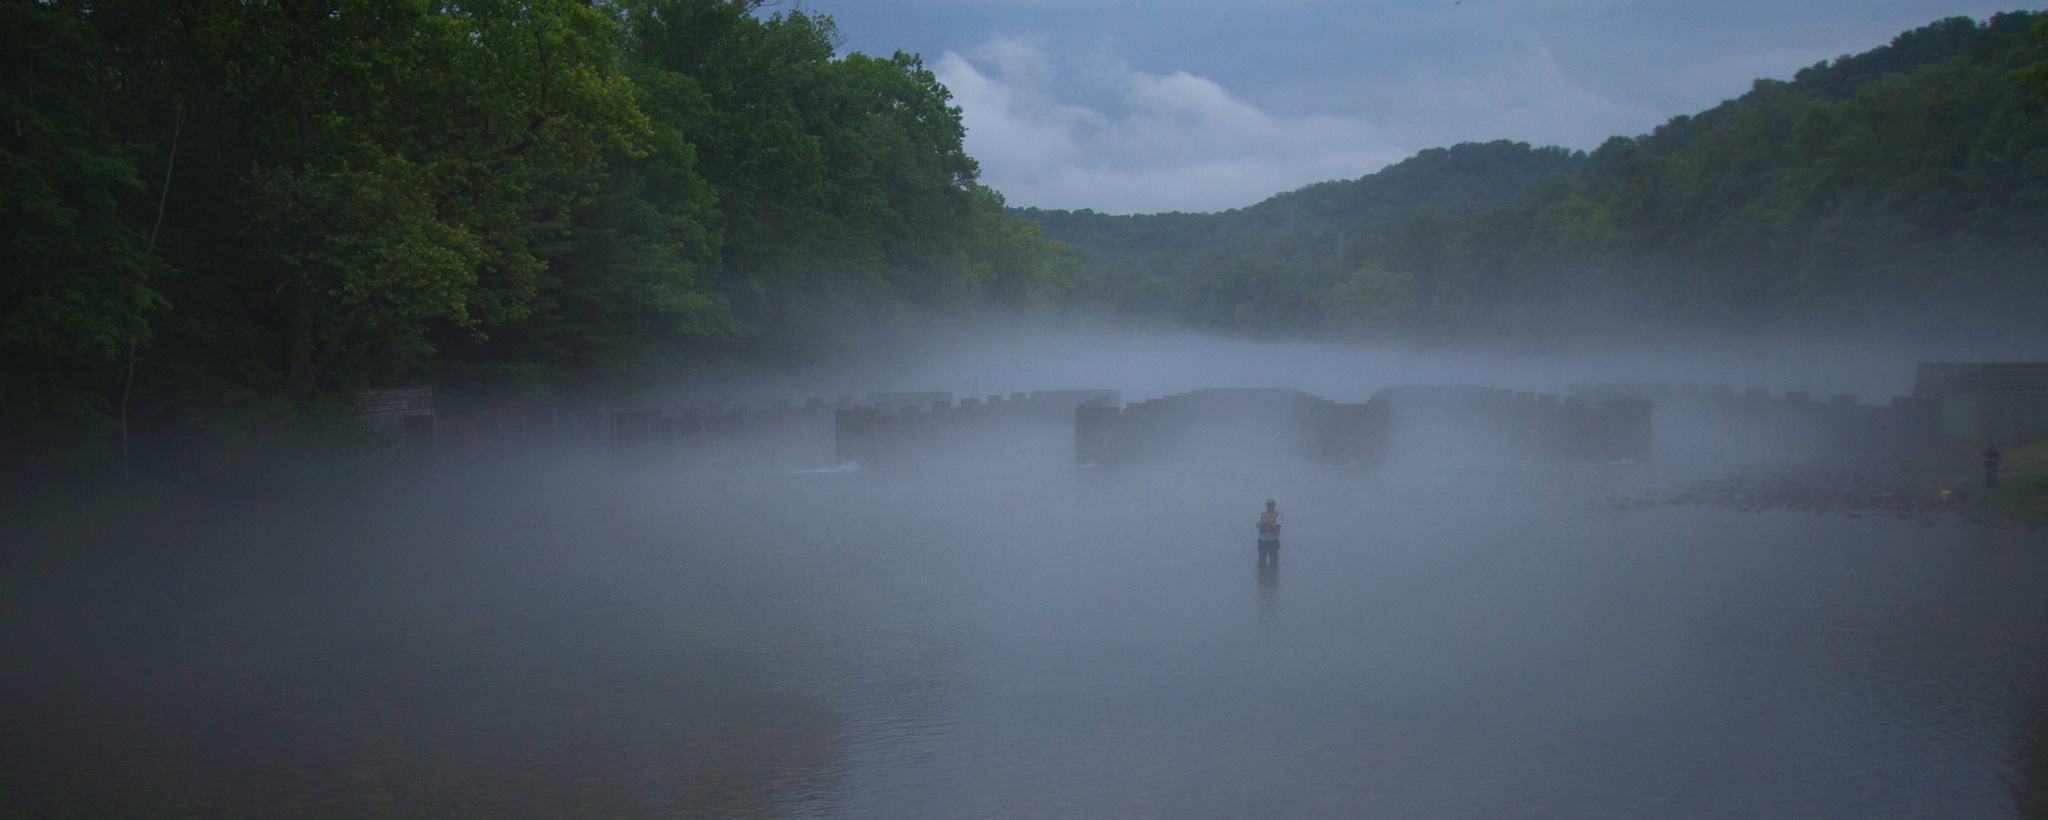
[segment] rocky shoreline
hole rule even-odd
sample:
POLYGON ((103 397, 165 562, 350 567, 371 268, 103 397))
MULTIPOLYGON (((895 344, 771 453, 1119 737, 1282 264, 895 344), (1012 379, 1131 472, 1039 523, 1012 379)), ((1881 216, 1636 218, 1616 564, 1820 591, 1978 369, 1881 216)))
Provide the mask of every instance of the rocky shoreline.
POLYGON ((1962 480, 1931 480, 1873 468, 1849 469, 1788 466, 1748 468, 1733 476, 1681 482, 1636 494, 1617 494, 1589 499, 1588 504, 1603 504, 1618 510, 1660 506, 1713 506, 1745 512, 1789 510, 1852 518, 1885 517, 1932 526, 1947 520, 2037 531, 2043 524, 1988 514, 1980 503, 1982 491, 1956 487, 1962 480))

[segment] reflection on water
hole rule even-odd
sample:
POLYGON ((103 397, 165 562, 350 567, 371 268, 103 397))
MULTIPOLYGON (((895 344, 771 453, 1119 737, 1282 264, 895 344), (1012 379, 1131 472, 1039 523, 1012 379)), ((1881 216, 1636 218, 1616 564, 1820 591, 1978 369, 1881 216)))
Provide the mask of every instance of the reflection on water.
POLYGON ((2048 820, 2048 697, 2036 702, 2033 713, 2026 718, 2018 734, 2019 740, 2014 754, 2010 782, 2014 816, 2028 820, 2048 820))
POLYGON ((1261 617, 1269 631, 1274 627, 1278 606, 1279 584, 1279 558, 1277 550, 1269 551, 1261 550, 1258 555, 1257 572, 1257 586, 1261 617))
POLYGON ((819 577, 778 568, 795 557, 776 537, 807 540, 789 521, 752 533, 670 505, 666 497, 611 485, 603 495, 517 485, 488 487, 486 496, 356 497, 345 512, 305 505, 219 510, 112 535, 161 541, 117 550, 130 567, 110 570, 99 558, 17 564, 6 578, 7 657, 0 659, 0 711, 0 817, 213 815, 292 816, 760 816, 832 788, 844 771, 853 721, 883 715, 898 721, 924 707, 898 697, 898 687, 926 686, 934 652, 906 643, 819 577))
POLYGON ((1668 508, 1619 511, 1533 492, 1547 474, 1399 475, 1361 468, 1226 466, 1117 471, 963 465, 795 475, 672 476, 615 472, 439 485, 80 524, 56 557, 15 554, 0 569, 0 817, 294 816, 899 817, 1410 817, 2043 816, 2043 681, 2048 679, 2048 551, 2018 535, 1795 514, 1668 508), (1290 498, 1287 602, 1282 612, 1277 555, 1242 586, 1244 498, 1290 498))

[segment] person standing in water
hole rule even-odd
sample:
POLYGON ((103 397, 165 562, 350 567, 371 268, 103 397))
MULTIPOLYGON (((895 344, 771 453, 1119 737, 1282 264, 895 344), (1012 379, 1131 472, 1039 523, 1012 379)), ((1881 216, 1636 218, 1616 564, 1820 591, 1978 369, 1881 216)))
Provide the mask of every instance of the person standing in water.
POLYGON ((1279 539, 1282 518, 1277 509, 1276 501, 1269 499, 1266 503, 1266 509, 1260 516, 1256 525, 1258 534, 1257 538, 1258 552, 1261 562, 1270 557, 1277 562, 1277 553, 1280 546, 1279 539))
POLYGON ((1989 444, 1980 456, 1983 465, 1987 490, 1993 490, 1997 489, 2000 454, 1995 444, 1989 444))

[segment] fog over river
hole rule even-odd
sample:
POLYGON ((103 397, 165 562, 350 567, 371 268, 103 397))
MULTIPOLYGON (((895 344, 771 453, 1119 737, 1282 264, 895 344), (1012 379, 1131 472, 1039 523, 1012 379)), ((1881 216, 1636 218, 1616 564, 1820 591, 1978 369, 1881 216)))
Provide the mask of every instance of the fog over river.
MULTIPOLYGON (((2015 792, 2040 792, 2048 688, 2048 553, 2038 535, 1959 524, 1693 507, 1614 508, 1586 500, 1660 480, 1654 469, 1505 462, 1458 450, 1400 452, 1386 464, 1335 466, 1248 459, 1119 468, 1074 468, 1072 433, 1012 435, 969 458, 815 471, 622 465, 595 453, 483 456, 314 493, 246 490, 130 515, 54 515, 0 532, 21 547, 0 568, 0 817, 861 817, 1451 818, 2002 817, 2017 815, 2015 792), (1253 520, 1269 497, 1286 516, 1278 566, 1255 559, 1253 520)), ((1126 386, 1082 376, 1046 387, 1126 386)))

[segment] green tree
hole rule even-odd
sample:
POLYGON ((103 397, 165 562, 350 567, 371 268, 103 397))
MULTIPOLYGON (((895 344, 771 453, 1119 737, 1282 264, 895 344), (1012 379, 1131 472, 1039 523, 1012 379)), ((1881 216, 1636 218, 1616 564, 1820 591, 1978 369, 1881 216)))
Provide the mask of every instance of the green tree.
POLYGON ((73 7, 10 1, 0 5, 0 243, 0 385, 0 443, 37 468, 62 453, 91 457, 105 451, 88 443, 115 423, 109 399, 129 351, 152 338, 151 316, 168 307, 150 280, 163 272, 144 229, 124 218, 122 200, 145 190, 136 164, 146 148, 112 133, 105 116, 118 94, 101 68, 102 43, 73 7), (54 441, 72 446, 61 449, 47 446, 54 441))
POLYGON ((242 47, 273 58, 266 82, 244 93, 265 124, 264 155, 251 169, 242 197, 250 218, 245 234, 256 262, 276 275, 288 332, 287 395, 314 392, 337 354, 352 347, 355 370, 342 386, 360 385, 364 373, 416 364, 429 352, 426 321, 439 319, 476 332, 525 316, 544 265, 532 252, 537 228, 564 219, 572 206, 593 193, 608 154, 631 151, 645 129, 628 81, 613 63, 612 22, 593 8, 570 0, 516 3, 479 0, 442 7, 420 0, 345 0, 320 10, 289 3, 226 8, 242 47))

